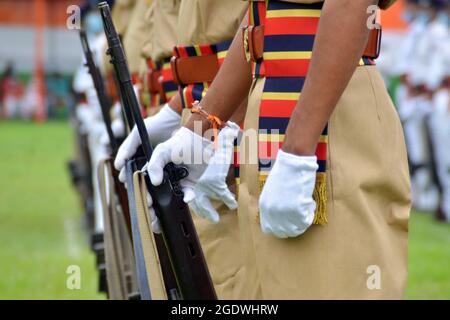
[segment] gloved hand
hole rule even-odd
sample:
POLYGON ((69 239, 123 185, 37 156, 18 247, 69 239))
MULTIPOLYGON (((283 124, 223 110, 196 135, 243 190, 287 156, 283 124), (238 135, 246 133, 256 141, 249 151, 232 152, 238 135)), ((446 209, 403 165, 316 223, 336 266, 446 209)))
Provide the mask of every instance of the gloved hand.
POLYGON ((312 197, 315 185, 316 176, 316 172, 318 168, 316 156, 298 156, 279 150, 275 163, 268 177, 260 197, 259 203, 260 211, 260 222, 262 230, 265 234, 271 234, 279 238, 297 237, 305 232, 313 223, 316 206, 316 204, 312 197))
MULTIPOLYGON (((181 116, 173 110, 167 103, 157 114, 144 120, 150 140, 153 146, 155 146, 160 143, 169 139, 173 132, 180 127, 181 116)), ((134 127, 132 131, 119 148, 114 164, 115 168, 120 171, 119 178, 120 182, 125 182, 125 173, 124 168, 126 161, 132 158, 141 144, 141 141, 136 127, 134 127)))
POLYGON ((162 233, 162 229, 159 221, 157 217, 154 209, 152 206, 153 202, 151 197, 149 193, 147 193, 147 204, 149 212, 150 218, 150 222, 152 231, 156 234, 160 234, 162 233))
POLYGON ((151 182, 155 186, 159 186, 163 181, 163 170, 166 164, 170 162, 176 164, 185 166, 189 172, 189 176, 179 182, 184 193, 183 201, 187 203, 191 202, 195 197, 194 188, 196 184, 206 169, 213 154, 213 149, 212 142, 182 126, 173 137, 164 142, 159 144, 154 150, 152 157, 149 162, 147 168, 151 182))
POLYGON ((88 104, 81 104, 77 106, 76 111, 76 116, 80 124, 80 129, 82 133, 87 134, 90 132, 93 126, 97 121, 96 114, 88 104))
POLYGON ((195 199, 190 203, 197 215, 214 223, 218 223, 220 218, 218 213, 211 204, 210 199, 220 200, 230 209, 236 209, 238 205, 234 195, 227 187, 226 180, 233 155, 234 147, 234 141, 237 137, 240 129, 238 125, 232 122, 228 122, 228 126, 224 127, 220 132, 218 136, 218 147, 210 161, 208 166, 196 185, 194 190, 195 199))
MULTIPOLYGON (((125 135, 125 125, 122 119, 121 118, 117 118, 111 122, 111 127, 113 134, 115 138, 122 137, 125 135)), ((107 146, 110 144, 110 140, 108 135, 105 128, 105 130, 100 138, 100 142, 103 146, 107 146)))

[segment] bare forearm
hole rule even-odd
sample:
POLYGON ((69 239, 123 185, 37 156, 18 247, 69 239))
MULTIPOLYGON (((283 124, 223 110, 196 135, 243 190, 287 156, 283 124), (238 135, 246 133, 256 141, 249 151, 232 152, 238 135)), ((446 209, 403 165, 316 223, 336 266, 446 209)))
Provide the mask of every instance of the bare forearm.
MULTIPOLYGON (((239 29, 236 34, 228 52, 227 56, 218 73, 206 94, 201 103, 202 107, 209 113, 215 115, 224 121, 229 120, 235 112, 239 113, 238 109, 247 96, 252 82, 251 65, 245 58, 243 47, 242 31, 239 29)), ((192 115, 186 126, 192 130, 194 126, 194 121, 199 121, 203 122, 203 130, 209 129, 209 124, 200 115, 192 115)), ((242 26, 247 23, 247 18, 243 19, 242 26)))
POLYGON ((366 23, 368 16, 366 12, 369 5, 377 4, 376 0, 330 0, 325 2, 322 12, 309 69, 306 81, 299 100, 290 120, 283 149, 287 152, 300 155, 313 155, 320 136, 336 105, 352 76, 362 55, 368 38, 369 30, 366 23))

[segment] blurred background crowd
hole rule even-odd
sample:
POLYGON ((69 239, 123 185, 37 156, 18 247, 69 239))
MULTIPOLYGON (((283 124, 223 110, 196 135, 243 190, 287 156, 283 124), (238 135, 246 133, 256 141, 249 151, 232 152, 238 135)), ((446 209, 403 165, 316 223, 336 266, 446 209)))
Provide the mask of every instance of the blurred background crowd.
MULTIPOLYGON (((414 211, 427 213, 439 222, 450 223, 450 0, 399 0, 392 8, 382 14, 383 33, 381 55, 377 62, 398 112, 403 125, 409 157, 414 211)), ((94 51, 104 43, 102 21, 94 9, 99 1, 91 0, 0 0, 0 145, 3 125, 10 120, 41 123, 53 120, 64 120, 78 116, 88 120, 96 118, 101 125, 101 115, 90 116, 89 106, 96 97, 90 95, 94 88, 85 86, 89 77, 84 66, 78 32, 67 27, 68 7, 75 4, 81 8, 82 25, 87 32, 94 51)), ((446 228, 443 237, 442 243, 450 243, 450 229, 446 228)), ((437 253, 428 247, 422 252, 432 259, 437 253)), ((439 273, 435 281, 445 281, 450 279, 439 273)), ((444 295, 450 298, 450 285, 444 295)), ((0 199, 5 188, 0 184, 0 199)), ((419 294, 412 297, 423 297, 419 294)))
POLYGON ((434 212, 437 219, 443 221, 450 221, 450 149, 448 143, 450 136, 450 12, 449 0, 442 0, 423 1, 419 0, 407 0, 401 14, 401 19, 407 24, 407 28, 402 36, 394 35, 386 35, 383 44, 382 54, 378 64, 389 86, 401 120, 403 124, 409 159, 412 184, 413 204, 415 209, 434 212))

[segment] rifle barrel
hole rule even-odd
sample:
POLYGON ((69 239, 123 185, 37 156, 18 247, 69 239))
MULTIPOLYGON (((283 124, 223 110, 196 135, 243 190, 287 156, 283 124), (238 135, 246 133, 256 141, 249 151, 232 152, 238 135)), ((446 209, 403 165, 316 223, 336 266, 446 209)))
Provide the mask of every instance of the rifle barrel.
POLYGON ((112 130, 110 112, 112 104, 110 99, 106 94, 104 83, 104 81, 99 70, 94 61, 92 52, 89 45, 86 33, 84 30, 80 30, 80 38, 84 54, 86 61, 86 65, 92 78, 99 102, 102 114, 106 129, 110 142, 113 156, 116 154, 118 149, 118 145, 112 130))

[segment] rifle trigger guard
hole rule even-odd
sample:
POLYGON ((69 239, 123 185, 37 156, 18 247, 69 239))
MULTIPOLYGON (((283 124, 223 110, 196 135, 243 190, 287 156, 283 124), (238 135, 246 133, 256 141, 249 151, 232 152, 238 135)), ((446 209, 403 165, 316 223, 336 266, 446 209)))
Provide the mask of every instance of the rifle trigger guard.
POLYGON ((173 174, 173 178, 175 181, 179 181, 185 178, 189 175, 189 173, 186 167, 180 166, 175 166, 173 174))

